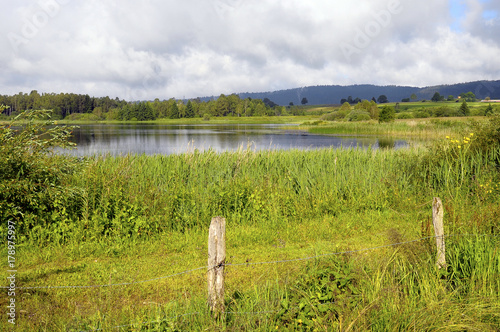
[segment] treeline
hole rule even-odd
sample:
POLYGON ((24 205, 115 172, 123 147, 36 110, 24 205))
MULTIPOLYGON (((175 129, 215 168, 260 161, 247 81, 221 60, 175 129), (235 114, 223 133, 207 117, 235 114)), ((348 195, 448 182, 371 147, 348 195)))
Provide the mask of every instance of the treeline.
POLYGON ((104 113, 108 112, 114 109, 123 107, 128 102, 117 99, 112 99, 108 97, 91 97, 85 93, 85 95, 69 93, 44 93, 40 95, 35 89, 30 94, 19 92, 21 93, 12 96, 0 95, 0 105, 6 105, 7 107, 2 113, 8 115, 17 114, 25 110, 36 109, 50 109, 54 111, 54 116, 60 118, 64 118, 74 113, 84 114, 85 113, 91 113, 97 108, 104 113))
POLYGON ((223 94, 216 99, 201 102, 199 98, 187 101, 172 99, 160 101, 158 98, 153 101, 129 102, 117 98, 101 97, 97 98, 86 95, 59 93, 61 94, 48 93, 40 94, 35 90, 29 94, 21 93, 12 96, 0 95, 0 105, 8 106, 2 113, 8 116, 18 114, 24 110, 35 109, 48 109, 53 110, 53 119, 85 120, 105 120, 140 121, 153 120, 161 118, 168 118, 172 119, 201 117, 205 118, 231 116, 264 116, 297 115, 303 114, 304 111, 295 106, 286 107, 278 105, 267 98, 262 99, 242 98, 235 94, 227 96, 223 94))
MULTIPOLYGON (((343 98, 340 100, 340 104, 348 103, 351 105, 355 105, 361 103, 363 100, 361 98, 357 97, 353 99, 352 96, 347 97, 349 98, 343 98)), ((380 95, 376 100, 375 97, 372 97, 371 101, 382 104, 384 103, 388 103, 389 101, 386 95, 380 95)))

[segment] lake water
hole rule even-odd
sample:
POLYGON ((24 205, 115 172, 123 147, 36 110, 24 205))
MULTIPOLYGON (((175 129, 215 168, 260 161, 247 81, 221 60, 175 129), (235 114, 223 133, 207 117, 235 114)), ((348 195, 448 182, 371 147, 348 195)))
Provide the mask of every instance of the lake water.
POLYGON ((80 128, 75 129, 73 140, 77 145, 77 149, 65 152, 80 156, 96 154, 104 154, 121 155, 130 153, 139 154, 172 154, 188 152, 195 149, 202 150, 211 149, 218 152, 236 150, 240 148, 248 148, 257 150, 268 149, 311 149, 332 147, 337 148, 369 147, 376 148, 401 148, 409 146, 407 141, 387 138, 313 135, 303 131, 285 130, 284 125, 274 124, 206 124, 184 125, 137 124, 94 124, 90 125, 79 125, 80 128))

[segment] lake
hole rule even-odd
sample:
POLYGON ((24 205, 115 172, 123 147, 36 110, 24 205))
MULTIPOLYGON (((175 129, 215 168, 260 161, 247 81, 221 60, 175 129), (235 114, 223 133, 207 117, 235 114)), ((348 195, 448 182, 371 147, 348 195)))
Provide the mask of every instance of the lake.
POLYGON ((274 124, 192 124, 188 125, 142 124, 132 123, 134 124, 85 124, 74 130, 72 141, 77 143, 77 149, 65 152, 79 156, 99 154, 123 155, 128 153, 139 154, 162 154, 167 155, 187 152, 195 149, 202 150, 210 149, 219 152, 236 150, 240 148, 256 150, 269 149, 312 149, 333 147, 334 148, 354 148, 358 146, 364 148, 403 148, 408 146, 408 141, 389 138, 379 138, 371 136, 335 136, 317 135, 302 131, 292 130, 285 130, 285 125, 288 129, 291 125, 274 124))

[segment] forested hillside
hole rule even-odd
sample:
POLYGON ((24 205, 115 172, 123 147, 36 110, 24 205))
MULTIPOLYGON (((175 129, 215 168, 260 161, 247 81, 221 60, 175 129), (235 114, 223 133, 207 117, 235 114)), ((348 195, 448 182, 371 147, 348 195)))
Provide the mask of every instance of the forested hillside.
POLYGON ((387 96, 389 102, 401 102, 404 98, 409 98, 414 94, 417 100, 430 100, 435 93, 437 92, 444 96, 452 95, 456 97, 463 93, 473 92, 479 100, 488 97, 495 99, 500 99, 500 80, 496 81, 480 81, 449 85, 443 85, 426 87, 394 86, 360 85, 341 86, 337 85, 319 86, 314 86, 285 90, 271 92, 253 93, 239 93, 240 98, 257 98, 259 99, 268 98, 280 105, 289 105, 291 101, 296 105, 300 105, 305 97, 310 105, 318 105, 341 104, 342 99, 348 99, 350 95, 354 101, 357 97, 361 100, 367 100, 378 99, 379 96, 383 95, 387 96))

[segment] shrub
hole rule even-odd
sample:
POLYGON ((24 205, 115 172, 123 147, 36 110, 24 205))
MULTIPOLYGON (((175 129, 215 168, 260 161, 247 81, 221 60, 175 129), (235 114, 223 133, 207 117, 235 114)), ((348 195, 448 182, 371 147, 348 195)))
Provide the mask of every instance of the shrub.
POLYGON ((319 118, 324 121, 336 121, 344 119, 350 112, 351 111, 342 110, 338 110, 324 115, 319 118))
POLYGON ((387 122, 391 122, 394 121, 395 117, 395 112, 393 108, 389 106, 384 106, 380 112, 379 119, 379 123, 387 122))
POLYGON ((429 112, 428 112, 425 110, 421 110, 414 113, 415 118, 429 118, 430 116, 429 112))
POLYGON ((352 110, 345 118, 346 120, 351 121, 366 121, 371 119, 370 113, 368 111, 356 110, 352 110))
MULTIPOLYGON (((47 119, 50 115, 50 111, 42 110, 38 111, 27 111, 14 118, 11 122, 4 126, 0 127, 0 217, 3 221, 10 220, 17 222, 16 232, 24 235, 30 229, 38 225, 42 226, 51 220, 55 220, 54 213, 69 218, 73 215, 77 214, 80 207, 78 191, 69 184, 68 177, 79 169, 81 163, 76 157, 68 157, 55 153, 54 148, 69 148, 75 145, 68 140, 71 134, 72 127, 52 126, 56 123, 47 119)), ((4 234, 6 225, 0 225, 0 235, 4 234)))
POLYGON ((473 120, 470 121, 471 126, 471 130, 475 135, 475 139, 473 143, 473 149, 484 151, 488 151, 500 148, 500 115, 495 115, 490 117, 489 121, 484 123, 473 120))
POLYGON ((414 117, 412 112, 401 112, 403 113, 398 113, 396 116, 397 119, 413 119, 414 117))

